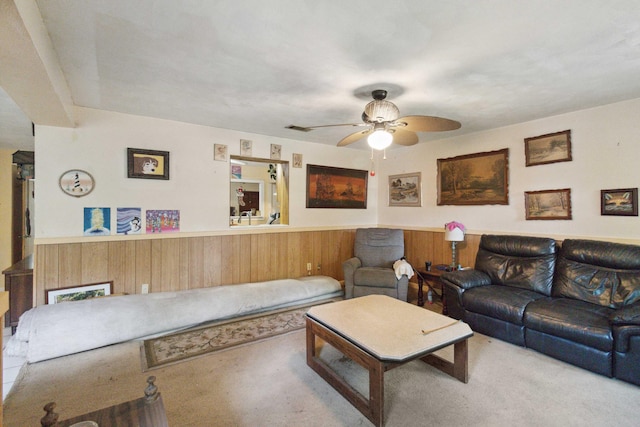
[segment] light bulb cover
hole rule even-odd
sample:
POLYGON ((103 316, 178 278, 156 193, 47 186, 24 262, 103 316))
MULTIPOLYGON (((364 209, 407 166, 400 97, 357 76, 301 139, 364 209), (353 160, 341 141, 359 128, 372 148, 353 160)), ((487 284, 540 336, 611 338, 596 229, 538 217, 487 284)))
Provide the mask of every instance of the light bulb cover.
POLYGON ((367 141, 369 146, 374 149, 379 150, 383 150, 390 146, 393 140, 393 136, 388 132, 384 130, 376 130, 368 136, 367 141))

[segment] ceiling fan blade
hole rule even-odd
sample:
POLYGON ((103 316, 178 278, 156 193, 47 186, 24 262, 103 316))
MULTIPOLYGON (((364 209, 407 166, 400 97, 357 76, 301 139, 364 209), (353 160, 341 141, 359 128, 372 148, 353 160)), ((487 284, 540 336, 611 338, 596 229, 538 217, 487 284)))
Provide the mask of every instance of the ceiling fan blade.
POLYGON ((406 146, 416 145, 419 141, 418 137, 416 133, 402 128, 393 128, 393 144, 396 144, 406 146))
POLYGON ((341 147, 344 146, 351 144, 369 135, 372 131, 372 129, 367 129, 365 130, 356 132, 351 134, 340 140, 337 146, 341 147))
POLYGON ((414 115, 402 117, 396 120, 396 123, 406 123, 405 130, 416 132, 428 132, 447 131, 459 129, 461 127, 461 123, 453 120, 432 116, 427 116, 414 115))
POLYGON ((349 126, 354 127, 367 126, 367 124, 365 123, 358 123, 356 124, 352 123, 349 123, 345 124, 335 124, 327 125, 311 126, 303 127, 305 126, 291 125, 285 126, 285 128, 293 130, 295 130, 303 132, 308 132, 314 129, 320 128, 331 127, 349 126))

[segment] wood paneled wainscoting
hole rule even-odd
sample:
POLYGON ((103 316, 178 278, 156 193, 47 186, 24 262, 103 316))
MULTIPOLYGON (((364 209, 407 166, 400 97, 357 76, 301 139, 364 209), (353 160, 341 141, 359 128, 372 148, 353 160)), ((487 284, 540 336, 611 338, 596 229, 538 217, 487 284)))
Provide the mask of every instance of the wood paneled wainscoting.
MULTIPOLYGON (((44 304, 46 290, 113 280, 113 293, 141 293, 141 284, 149 284, 151 292, 175 291, 231 284, 308 276, 307 263, 312 263, 310 274, 330 276, 343 281, 342 262, 352 256, 355 233, 355 229, 329 229, 304 231, 293 231, 279 228, 269 232, 190 236, 156 236, 116 237, 101 241, 79 238, 77 242, 37 241, 35 256, 35 305, 44 304)), ((451 245, 444 240, 444 233, 439 231, 405 230, 405 251, 408 260, 416 267, 423 266, 425 261, 449 264, 451 260, 451 245)), ((480 236, 467 235, 465 241, 458 245, 458 259, 463 266, 473 265, 480 236)))

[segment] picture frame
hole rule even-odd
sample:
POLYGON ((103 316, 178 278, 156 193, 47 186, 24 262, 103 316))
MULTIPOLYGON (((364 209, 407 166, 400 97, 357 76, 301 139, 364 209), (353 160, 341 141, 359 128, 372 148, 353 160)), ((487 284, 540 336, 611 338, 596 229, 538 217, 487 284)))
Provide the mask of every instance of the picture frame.
POLYGON ((278 144, 271 144, 270 147, 270 159, 273 160, 280 160, 281 156, 282 146, 278 144))
POLYGON ((307 169, 306 192, 306 208, 332 208, 355 209, 366 209, 367 205, 367 195, 368 171, 364 170, 350 169, 318 165, 312 165, 308 164, 307 169))
POLYGON ((638 188, 626 188, 624 189, 617 189, 601 190, 600 203, 601 201, 601 215, 622 216, 638 216, 638 188))
POLYGON ((111 207, 84 207, 83 224, 83 236, 105 236, 111 234, 111 207))
POLYGON ((442 159, 437 159, 437 205, 509 205, 508 168, 509 148, 499 150, 477 153, 442 159))
POLYGON ((78 301, 103 296, 111 295, 113 292, 113 281, 106 281, 108 282, 103 282, 87 284, 76 286, 66 287, 48 290, 45 291, 45 304, 56 304, 71 301, 78 301))
POLYGON ((170 164, 169 151, 163 151, 132 148, 127 148, 127 162, 128 178, 170 180, 169 168, 170 164))
POLYGON ((292 156, 292 164, 293 168, 302 168, 303 160, 303 155, 300 153, 293 153, 292 156))
POLYGON ((71 169, 62 174, 59 179, 59 185, 62 191, 66 194, 75 197, 82 197, 88 195, 93 191, 95 184, 93 176, 89 173, 83 170, 77 169, 71 169))
POLYGON ((572 220, 571 193, 571 188, 534 191, 525 191, 525 206, 526 220, 572 220))
POLYGON ((572 161, 571 140, 571 130, 565 130, 557 132, 524 139, 526 164, 527 167, 532 166, 559 162, 572 161))
POLYGON ((389 206, 408 207, 421 207, 421 172, 415 172, 413 173, 409 173, 393 175, 389 175, 388 180, 388 202, 389 206))
POLYGON ((252 140, 240 139, 240 156, 247 157, 252 157, 252 140))
POLYGON ((219 161, 227 161, 228 157, 228 149, 227 145, 221 144, 214 144, 214 160, 219 161))

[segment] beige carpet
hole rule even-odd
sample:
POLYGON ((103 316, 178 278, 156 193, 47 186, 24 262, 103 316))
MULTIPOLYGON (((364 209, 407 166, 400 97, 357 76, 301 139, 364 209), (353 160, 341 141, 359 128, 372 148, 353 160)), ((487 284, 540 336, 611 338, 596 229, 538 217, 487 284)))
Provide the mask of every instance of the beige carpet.
MULTIPOLYGON (((385 374, 385 421, 388 426, 637 426, 640 418, 640 387, 600 376, 519 347, 477 334, 470 341, 470 382, 464 384, 419 361, 415 361, 385 374)), ((156 383, 162 393, 170 425, 176 427, 193 426, 370 426, 370 422, 305 364, 305 331, 301 330, 155 370, 156 383)), ((147 374, 140 371, 139 342, 131 342, 25 366, 5 402, 4 426, 37 426, 44 412, 40 409, 49 401, 56 401, 62 419, 142 396, 147 374)), ((367 384, 363 371, 327 345, 320 354, 351 378, 350 382, 364 392, 367 384)), ((440 351, 443 356, 451 356, 449 351, 440 351)))

